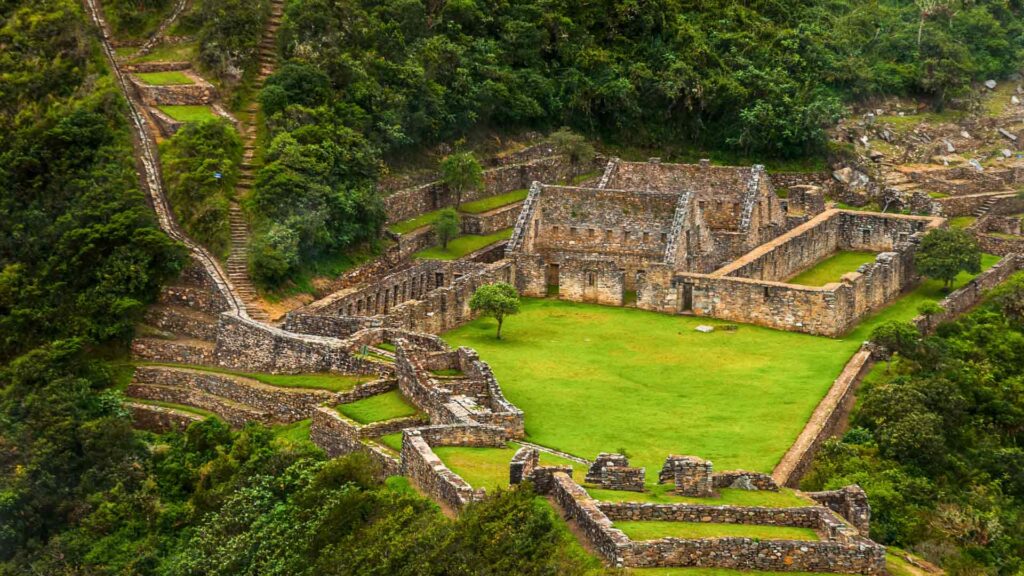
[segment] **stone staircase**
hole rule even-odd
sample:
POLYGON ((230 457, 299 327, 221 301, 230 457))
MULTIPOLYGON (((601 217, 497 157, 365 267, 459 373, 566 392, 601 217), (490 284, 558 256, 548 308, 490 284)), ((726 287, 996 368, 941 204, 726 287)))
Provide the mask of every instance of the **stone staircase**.
MULTIPOLYGON (((249 232, 247 223, 238 201, 246 199, 253 187, 257 165, 255 156, 258 131, 259 103, 254 101, 246 109, 247 114, 240 128, 243 145, 243 158, 240 167, 240 174, 236 189, 236 201, 230 206, 229 217, 231 229, 231 249, 227 264, 228 275, 237 293, 242 300, 250 317, 259 321, 269 321, 269 317, 262 308, 256 291, 248 272, 248 254, 249 232)), ((267 77, 273 73, 276 65, 276 39, 284 8, 284 0, 271 0, 271 14, 263 34, 259 48, 259 73, 253 84, 253 88, 257 91, 261 89, 267 77)))
POLYGON ((988 199, 974 211, 973 215, 978 218, 980 218, 984 216, 993 208, 998 199, 993 197, 988 199))

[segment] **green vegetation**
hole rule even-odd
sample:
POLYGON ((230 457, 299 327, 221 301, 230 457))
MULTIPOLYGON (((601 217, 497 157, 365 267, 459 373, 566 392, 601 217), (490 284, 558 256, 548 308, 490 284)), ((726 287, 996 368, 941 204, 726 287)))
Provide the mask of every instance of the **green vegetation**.
POLYGON ((913 347, 905 347, 891 367, 876 367, 862 385, 848 431, 842 438, 826 442, 801 486, 805 489, 835 488, 857 482, 868 494, 873 508, 871 536, 881 542, 928 552, 930 559, 961 575, 998 568, 1013 573, 1024 564, 1020 544, 1024 539, 1024 528, 1018 518, 1024 490, 1018 459, 1022 431, 1019 425, 1024 410, 1024 323, 1014 311, 1024 299, 1024 275, 1017 274, 1009 283, 993 291, 990 300, 957 321, 940 325, 936 333, 913 347))
POLYGON ((214 253, 226 259, 230 246, 229 208, 242 159, 242 143, 235 129, 227 120, 220 118, 187 124, 161 146, 163 169, 169 203, 178 221, 191 238, 207 246, 214 253))
MULTIPOLYGON (((777 576, 778 572, 754 571, 744 571, 727 569, 711 568, 649 568, 647 569, 629 569, 626 573, 630 575, 639 576, 765 576, 772 575, 777 576)), ((791 572, 787 572, 786 576, 829 576, 829 573, 791 572)))
POLYGON ((462 204, 460 208, 461 212, 476 214, 484 213, 489 211, 525 200, 529 193, 529 189, 518 189, 507 193, 462 204))
POLYGON ((157 72, 135 73, 134 75, 140 80, 147 84, 157 86, 180 85, 190 85, 195 83, 193 79, 187 75, 179 71, 169 71, 167 72, 157 72))
POLYGON ((398 351, 394 344, 386 342, 382 342, 375 345, 375 347, 387 351, 394 353, 398 351))
POLYGON ((313 374, 278 374, 250 373, 235 371, 213 367, 176 364, 148 363, 142 363, 142 365, 167 366, 234 375, 253 379, 274 386, 313 389, 319 389, 337 392, 349 390, 360 384, 368 382, 378 377, 373 375, 342 375, 329 373, 313 374))
POLYGON ((859 266, 874 261, 877 254, 873 252, 861 251, 840 251, 820 262, 812 267, 789 279, 788 283, 812 286, 823 286, 828 283, 839 282, 842 276, 847 273, 856 271, 859 266))
POLYGON ((466 235, 460 236, 450 241, 446 250, 436 246, 415 253, 414 257, 424 259, 451 260, 460 258, 487 246, 511 237, 513 229, 508 228, 489 235, 466 235))
POLYGON ((452 207, 441 210, 432 223, 432 229, 435 238, 439 239, 441 243, 441 250, 446 251, 450 240, 461 232, 461 221, 457 212, 452 207))
POLYGON ((777 526, 692 522, 654 521, 616 521, 613 526, 623 531, 632 540, 653 540, 666 537, 687 538, 742 537, 766 540, 788 540, 817 541, 819 539, 814 529, 777 526))
POLYGON ((461 204, 462 196, 464 192, 481 188, 484 184, 482 167, 479 162, 471 152, 460 152, 448 156, 440 162, 441 174, 441 181, 447 189, 455 193, 455 207, 458 208, 461 204))
POLYGON ((503 323, 505 317, 518 314, 520 310, 520 299, 517 291, 512 285, 502 282, 480 286, 476 289, 469 302, 470 309, 481 317, 493 318, 497 324, 496 338, 500 340, 503 323))
POLYGON ((444 209, 440 209, 434 211, 428 212, 414 218, 390 225, 388 229, 397 234, 405 234, 426 226, 431 225, 444 209))
POLYGON ((250 74, 256 71, 259 59, 259 44, 266 20, 270 13, 270 0, 198 0, 192 8, 182 16, 179 26, 191 32, 198 40, 197 57, 203 70, 213 75, 222 85, 233 86, 239 83, 239 73, 250 74))
MULTIPOLYGON (((199 46, 195 43, 190 42, 186 43, 178 43, 158 45, 146 55, 133 59, 132 63, 164 62, 168 61, 175 62, 188 62, 192 61, 196 54, 199 46)), ((129 56, 137 52, 136 47, 125 51, 125 56, 129 56)))
POLYGON ((971 235, 963 230, 938 228, 928 232, 921 241, 914 258, 917 271, 925 277, 942 280, 945 288, 949 288, 960 272, 976 274, 981 271, 981 253, 977 243, 971 235))
POLYGON ((147 38, 167 15, 174 4, 174 0, 107 0, 103 3, 104 13, 113 32, 118 38, 137 39, 147 38))
POLYGON ((201 105, 162 105, 157 107, 168 116, 174 120, 181 122, 200 122, 217 120, 221 118, 215 114, 209 106, 201 105))
POLYGON ((398 433, 388 434, 377 439, 380 443, 392 449, 397 452, 400 452, 402 447, 402 440, 403 434, 399 431, 398 433))
POLYGON ((962 216, 960 217, 954 217, 949 219, 949 227, 957 229, 964 229, 970 227, 978 219, 973 216, 962 216))
POLYGON ((417 415, 419 410, 404 398, 397 389, 369 397, 358 401, 337 406, 338 412, 362 424, 388 420, 417 415))
POLYGON ((715 505, 780 507, 798 507, 810 505, 810 501, 791 490, 784 488, 777 492, 734 489, 720 489, 717 498, 696 498, 673 494, 674 486, 670 484, 649 484, 643 493, 608 490, 586 486, 588 493, 597 500, 613 502, 639 502, 659 504, 666 503, 685 503, 715 505))
MULTIPOLYGON (((509 481, 509 464, 519 445, 511 441, 506 448, 489 448, 444 446, 433 448, 434 451, 448 467, 475 488, 485 488, 490 492, 497 488, 507 488, 509 481)), ((586 466, 546 453, 540 452, 540 462, 545 465, 572 466, 574 470, 574 477, 581 478, 586 472, 586 466)))
POLYGON ((464 374, 461 370, 457 369, 444 369, 440 370, 430 370, 430 373, 435 376, 448 377, 454 377, 463 376, 464 374))
MULTIPOLYGON (((843 339, 829 339, 742 325, 738 331, 702 334, 693 330, 697 324, 720 325, 714 320, 677 317, 624 308, 611 308, 546 299, 523 299, 520 319, 497 341, 493 336, 495 321, 481 318, 443 336, 453 345, 471 346, 490 364, 506 396, 526 413, 526 429, 529 440, 584 457, 625 446, 636 466, 645 466, 652 481, 668 453, 695 453, 712 460, 721 469, 750 469, 769 473, 799 433, 808 417, 849 358, 876 326, 890 320, 908 320, 916 316, 921 303, 943 299, 942 282, 928 280, 880 312, 868 318, 843 339), (614 407, 616 418, 608 418, 609 407, 614 407), (683 418, 689 426, 677 426, 683 418)), ((992 266, 999 258, 985 255, 982 267, 992 266)), ((966 283, 972 276, 961 273, 953 287, 966 283)))
POLYGON ((319 450, 313 443, 310 438, 311 419, 306 419, 287 424, 278 425, 271 428, 276 439, 288 448, 315 450, 319 450))

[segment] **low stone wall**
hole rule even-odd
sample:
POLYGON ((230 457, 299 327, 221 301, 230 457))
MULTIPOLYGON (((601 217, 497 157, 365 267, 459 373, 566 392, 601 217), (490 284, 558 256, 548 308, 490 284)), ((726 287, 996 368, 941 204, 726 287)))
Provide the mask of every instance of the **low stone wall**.
POLYGON ((721 488, 732 488, 750 490, 778 491, 779 487, 772 477, 766 474, 741 470, 739 471, 727 471, 714 474, 712 478, 713 485, 716 489, 721 488))
POLYGON ((983 252, 1002 256, 1007 256, 1011 254, 1024 254, 1024 236, 1019 236, 1011 238, 995 236, 991 234, 981 233, 976 233, 975 236, 980 248, 983 252))
POLYGON ((329 372, 345 374, 372 374, 389 375, 393 369, 391 365, 358 357, 358 350, 353 350, 353 343, 331 338, 298 334, 282 330, 231 314, 220 315, 215 356, 217 365, 245 371, 274 373, 329 372))
MULTIPOLYGON (((624 566, 623 558, 631 543, 628 537, 620 530, 614 528, 612 522, 585 490, 581 487, 565 472, 557 472, 552 475, 550 486, 550 495, 561 511, 565 518, 575 523, 577 530, 581 533, 593 550, 614 566, 619 567, 624 566)), ((535 484, 535 488, 539 491, 540 487, 535 484)))
POLYGON ((731 569, 788 572, 830 572, 868 574, 885 574, 885 548, 868 541, 854 543, 775 540, 762 540, 746 538, 714 538, 687 540, 664 538, 657 540, 634 542, 623 551, 624 566, 639 568, 650 567, 710 567, 731 569))
POLYGON ((526 446, 521 446, 513 456, 510 462, 509 485, 514 486, 519 484, 528 479, 539 465, 539 453, 537 449, 526 446))
POLYGON ((156 433, 163 433, 183 430, 193 423, 202 421, 203 417, 197 414, 174 410, 158 406, 136 402, 126 402, 125 406, 130 412, 134 428, 145 430, 156 433))
POLYGON ((838 433, 842 427, 855 401, 855 393, 864 375, 869 371, 872 364, 872 354, 870 348, 862 347, 849 361, 812 414, 810 419, 794 443, 773 470, 772 477, 778 485, 795 487, 810 466, 816 453, 824 441, 838 433))
POLYGON ((727 506, 720 506, 689 504, 656 504, 633 502, 599 502, 598 506, 611 521, 660 521, 784 526, 817 529, 822 527, 822 516, 828 512, 822 506, 813 506, 782 508, 727 506))
POLYGON ((839 514, 857 528, 860 533, 865 536, 869 535, 871 511, 866 493, 858 485, 852 485, 839 490, 835 490, 809 493, 807 495, 831 510, 839 514))
POLYGON ((937 304, 944 310, 930 317, 919 316, 912 320, 922 333, 929 333, 937 326, 966 312, 979 303, 985 293, 1008 279, 1012 275, 1024 268, 1024 258, 1019 254, 1010 254, 960 288, 952 292, 937 304))
POLYGON ((213 315, 220 314, 230 308, 219 291, 197 286, 170 285, 163 288, 159 296, 159 303, 172 306, 181 306, 213 315))
POLYGON ((382 323, 379 318, 371 317, 340 316, 312 313, 300 309, 287 313, 281 327, 285 330, 297 333, 335 338, 346 338, 360 331, 378 326, 382 323))
POLYGON ((182 72, 193 81, 193 84, 173 85, 151 85, 133 76, 128 79, 139 98, 146 106, 175 105, 207 105, 213 102, 217 97, 216 89, 203 78, 188 71, 182 72))
POLYGON ((469 424, 454 424, 452 425, 435 425, 418 427, 415 431, 417 436, 421 438, 431 446, 497 447, 504 447, 510 439, 506 431, 498 427, 469 424))
POLYGON ((523 202, 517 202, 480 214, 471 214, 465 213, 461 215, 461 228, 463 234, 488 235, 514 226, 522 209, 523 202))
POLYGON ((386 450, 374 443, 362 442, 358 425, 354 422, 342 416, 332 407, 319 407, 314 412, 310 432, 311 441, 326 452, 332 458, 356 452, 364 453, 380 467, 382 477, 397 475, 402 473, 402 466, 400 460, 386 450))
MULTIPOLYGON (((518 164, 504 165, 485 170, 483 174, 484 184, 480 190, 467 191, 463 195, 462 202, 469 202, 510 192, 519 189, 528 188, 533 181, 555 182, 563 180, 571 175, 571 166, 560 156, 547 156, 526 161, 518 164)), ((455 200, 454 196, 441 181, 434 181, 395 192, 384 198, 385 209, 388 223, 403 221, 436 209, 454 205, 455 200)))
POLYGON ((174 119, 156 107, 150 107, 148 110, 149 114, 155 123, 160 134, 164 138, 171 138, 185 123, 174 119))
POLYGON ((164 62, 150 62, 125 65, 121 67, 125 72, 136 73, 158 72, 181 71, 191 69, 192 63, 185 61, 166 61, 164 62))
POLYGON ((605 489, 643 492, 645 483, 645 468, 630 467, 628 458, 622 454, 612 453, 600 453, 590 466, 586 475, 585 482, 599 486, 605 489))
POLYGON ((353 389, 346 391, 337 393, 336 400, 337 404, 350 403, 393 390, 397 387, 397 382, 391 378, 383 378, 355 386, 353 389))
POLYGON ((131 352, 133 357, 149 361, 196 365, 213 365, 215 360, 213 344, 207 342, 184 340, 168 340, 153 338, 134 338, 131 343, 131 352))
POLYGON ((459 511, 468 503, 482 499, 484 495, 484 490, 475 490, 463 479, 449 469, 433 451, 418 429, 406 429, 403 433, 401 458, 402 466, 401 473, 405 476, 425 494, 432 499, 453 511, 459 511))
POLYGON ((281 388, 268 385, 246 378, 224 374, 177 368, 154 366, 141 366, 135 369, 134 382, 141 383, 177 387, 204 392, 229 399, 273 414, 278 421, 291 422, 311 417, 316 407, 325 403, 338 403, 338 395, 327 390, 310 390, 295 388, 281 388))
POLYGON ((205 392, 172 386, 133 383, 128 386, 125 394, 129 397, 173 403, 203 409, 217 414, 233 427, 240 428, 250 422, 257 422, 265 424, 270 424, 275 420, 271 414, 205 392))
POLYGON ((217 334, 217 320, 216 316, 181 306, 153 305, 148 308, 143 319, 149 325, 181 336, 210 341, 215 341, 217 334))
POLYGON ((941 207, 942 215, 947 217, 970 216, 974 214, 989 200, 993 198, 1001 199, 1006 197, 1006 193, 1002 191, 997 192, 986 192, 977 194, 963 195, 957 195, 936 199, 935 202, 941 207))

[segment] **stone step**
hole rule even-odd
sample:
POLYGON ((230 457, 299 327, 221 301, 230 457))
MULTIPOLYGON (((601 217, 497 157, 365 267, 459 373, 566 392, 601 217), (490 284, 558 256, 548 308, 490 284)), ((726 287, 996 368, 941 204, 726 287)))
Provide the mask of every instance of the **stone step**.
POLYGON ((131 345, 132 357, 157 362, 166 362, 183 364, 204 365, 214 364, 214 342, 189 338, 170 340, 154 338, 135 338, 131 345))

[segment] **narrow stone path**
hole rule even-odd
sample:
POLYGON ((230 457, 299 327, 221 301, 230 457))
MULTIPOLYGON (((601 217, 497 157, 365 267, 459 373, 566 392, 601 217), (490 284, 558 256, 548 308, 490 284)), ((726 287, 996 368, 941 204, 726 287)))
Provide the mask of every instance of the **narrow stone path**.
MULTIPOLYGON (((248 271, 248 255, 249 233, 248 224, 240 204, 250 193, 254 183, 256 167, 255 151, 258 134, 257 124, 260 110, 258 101, 254 100, 246 109, 245 121, 241 124, 240 129, 244 153, 235 198, 230 207, 229 216, 231 231, 230 253, 227 261, 228 275, 243 301, 251 318, 262 321, 268 321, 269 317, 261 306, 259 298, 248 271)), ((259 73, 253 84, 255 91, 260 90, 267 77, 274 72, 276 65, 276 39, 284 8, 284 0, 272 0, 271 14, 261 40, 259 50, 259 73)))
POLYGON ((100 33, 101 46, 120 89, 128 104, 128 118, 133 134, 133 146, 142 187, 154 208, 160 228, 172 238, 185 244, 195 258, 207 271, 225 298, 231 310, 242 316, 247 316, 246 310, 224 271, 207 250, 189 238, 177 225, 166 199, 158 161, 156 145, 140 103, 136 100, 125 76, 118 64, 115 53, 110 43, 111 33, 100 6, 98 0, 84 0, 85 9, 100 33))

